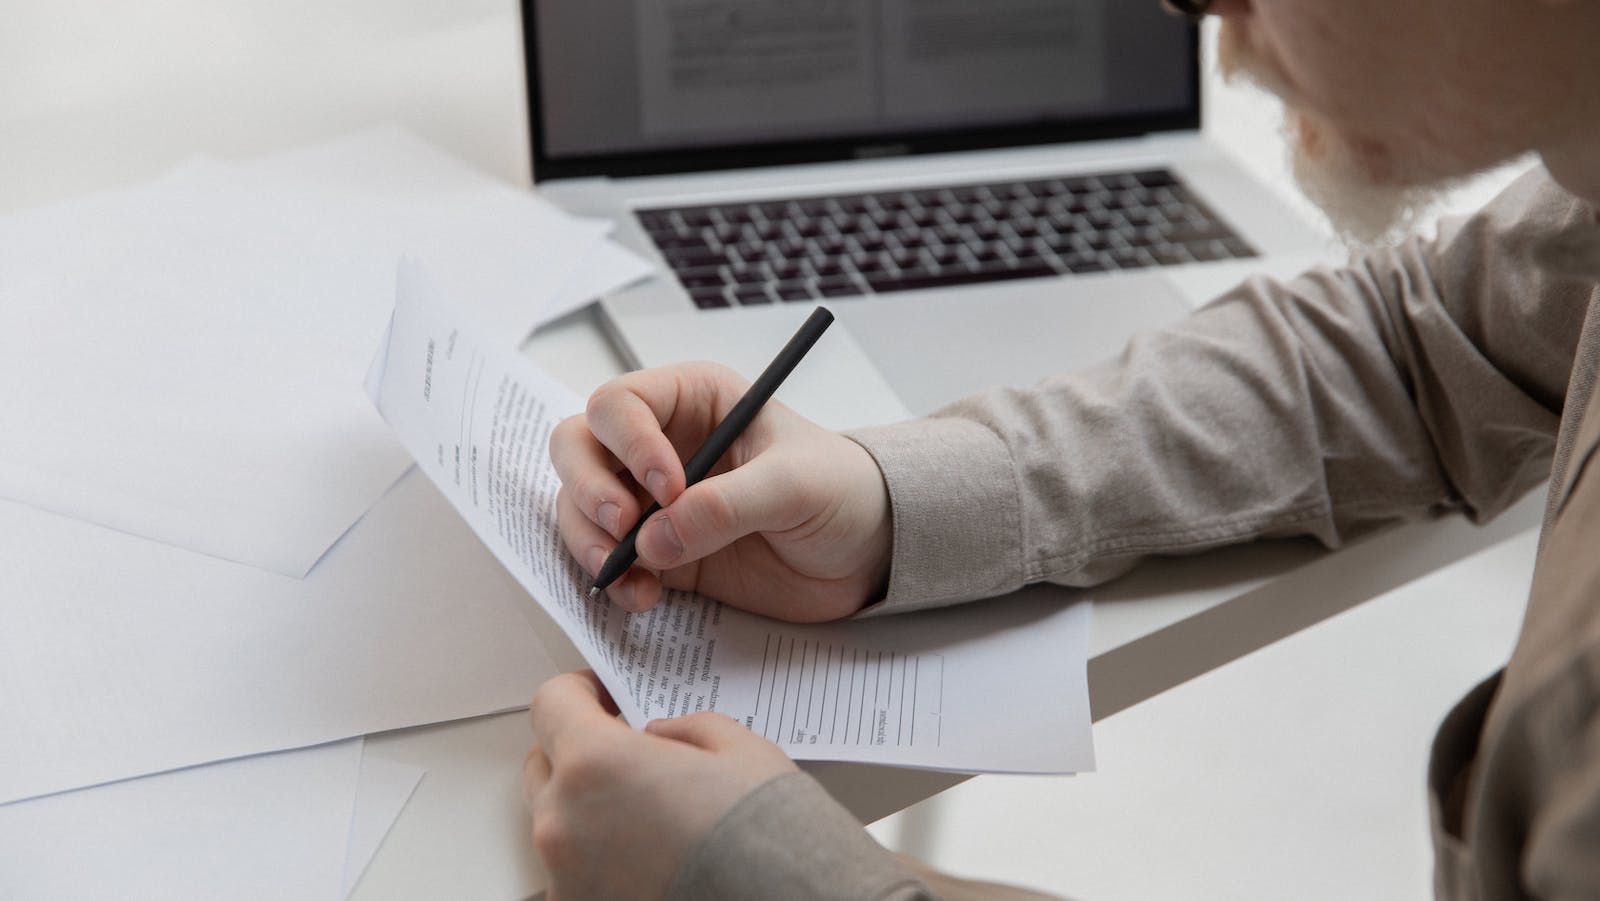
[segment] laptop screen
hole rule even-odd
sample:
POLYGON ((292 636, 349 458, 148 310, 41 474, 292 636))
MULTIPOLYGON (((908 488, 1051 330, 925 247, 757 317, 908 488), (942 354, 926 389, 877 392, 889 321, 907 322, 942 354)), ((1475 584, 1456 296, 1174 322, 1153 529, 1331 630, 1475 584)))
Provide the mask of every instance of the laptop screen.
POLYGON ((522 0, 536 179, 581 175, 630 175, 1111 137, 1199 126, 1197 31, 1191 24, 1165 15, 1153 0, 585 0, 522 0))

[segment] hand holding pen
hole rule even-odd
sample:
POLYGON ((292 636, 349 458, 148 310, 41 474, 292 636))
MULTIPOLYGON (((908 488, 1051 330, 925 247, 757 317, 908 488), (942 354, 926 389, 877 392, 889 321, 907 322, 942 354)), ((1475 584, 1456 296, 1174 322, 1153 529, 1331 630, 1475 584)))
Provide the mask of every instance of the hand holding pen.
POLYGON ((875 463, 860 446, 803 418, 779 403, 763 401, 799 359, 792 347, 775 362, 775 381, 751 387, 727 367, 700 362, 631 373, 600 387, 591 398, 585 413, 561 423, 551 438, 551 456, 563 483, 557 505, 562 540, 589 574, 599 574, 607 557, 634 531, 638 562, 605 589, 610 599, 629 610, 646 611, 660 599, 664 587, 690 589, 741 608, 792 621, 820 621, 848 616, 879 596, 887 579, 890 548, 888 495, 875 463), (724 420, 731 422, 714 443, 710 438, 724 420), (753 398, 736 417, 734 411, 745 397, 753 398), (646 513, 651 500, 662 509, 646 513))

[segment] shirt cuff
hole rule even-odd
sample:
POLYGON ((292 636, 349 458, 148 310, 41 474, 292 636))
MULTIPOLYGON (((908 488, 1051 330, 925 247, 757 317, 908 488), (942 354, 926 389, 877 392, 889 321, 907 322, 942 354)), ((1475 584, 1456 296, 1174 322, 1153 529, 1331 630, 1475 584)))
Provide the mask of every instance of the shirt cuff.
POLYGON ((665 901, 739 901, 758 897, 770 901, 812 901, 819 898, 867 901, 932 898, 921 884, 807 773, 793 772, 773 778, 750 793, 729 811, 690 855, 665 896, 665 901))
POLYGON ((1023 586, 1023 542, 1020 492, 1009 449, 995 432, 970 420, 932 418, 846 432, 874 458, 887 483, 893 520, 893 547, 887 596, 856 615, 871 616, 947 605, 1009 593, 1023 586))

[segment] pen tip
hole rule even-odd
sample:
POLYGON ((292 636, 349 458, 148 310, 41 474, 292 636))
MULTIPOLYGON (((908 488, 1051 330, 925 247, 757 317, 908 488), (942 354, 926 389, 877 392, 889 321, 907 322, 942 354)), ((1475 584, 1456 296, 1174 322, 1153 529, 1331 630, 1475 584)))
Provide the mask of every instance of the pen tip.
POLYGON ((591 601, 597 600, 601 593, 601 588, 598 586, 592 586, 587 593, 587 598, 591 601))

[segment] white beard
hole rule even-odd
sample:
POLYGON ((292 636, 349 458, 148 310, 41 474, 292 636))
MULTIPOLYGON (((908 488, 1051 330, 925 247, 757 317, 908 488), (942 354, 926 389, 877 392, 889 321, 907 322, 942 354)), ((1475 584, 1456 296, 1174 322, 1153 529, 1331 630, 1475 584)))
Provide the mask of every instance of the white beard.
POLYGON ((1440 176, 1421 183, 1391 182, 1377 177, 1372 161, 1366 160, 1332 130, 1323 131, 1292 109, 1285 109, 1285 127, 1290 143, 1291 170, 1300 189, 1327 217, 1335 233, 1353 251, 1369 250, 1396 243, 1414 232, 1418 224, 1437 206, 1443 195, 1456 185, 1456 180, 1440 176))
POLYGON ((1302 191, 1326 215, 1333 230, 1354 252, 1389 245, 1405 237, 1458 180, 1436 172, 1425 158, 1407 158, 1395 147, 1359 141, 1299 106, 1283 78, 1225 23, 1219 35, 1219 64, 1227 81, 1248 83, 1281 100, 1284 108, 1284 131, 1290 151, 1291 170, 1302 191))

